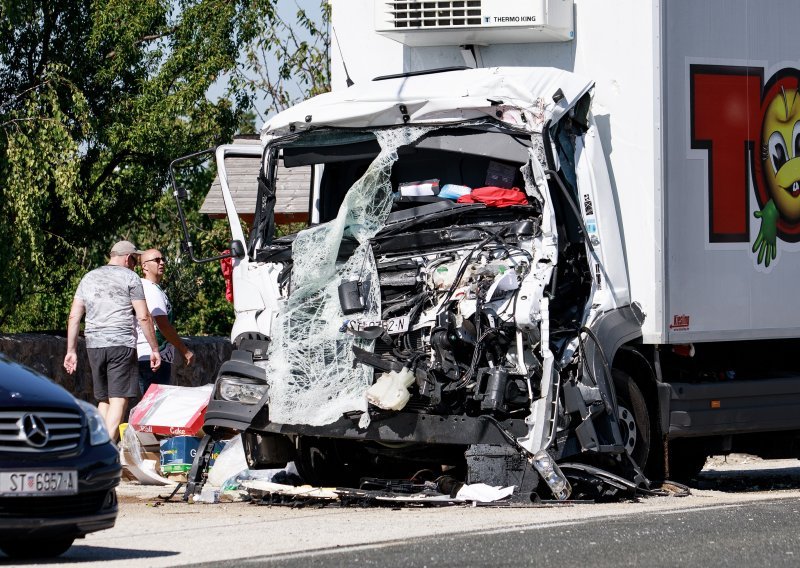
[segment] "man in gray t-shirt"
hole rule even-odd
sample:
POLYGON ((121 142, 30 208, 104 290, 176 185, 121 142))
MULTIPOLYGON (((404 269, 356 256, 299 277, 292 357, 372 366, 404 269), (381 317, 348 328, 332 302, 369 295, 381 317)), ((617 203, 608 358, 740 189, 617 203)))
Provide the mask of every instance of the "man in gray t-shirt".
POLYGON ((161 363, 153 323, 146 302, 140 278, 132 269, 136 264, 141 251, 128 241, 120 241, 112 247, 109 264, 91 271, 82 278, 74 297, 68 321, 67 338, 67 353, 64 360, 64 367, 71 375, 77 367, 77 342, 82 316, 86 314, 85 335, 87 351, 93 378, 94 395, 98 402, 98 410, 103 417, 112 440, 117 440, 119 426, 127 409, 128 399, 138 396, 138 363, 136 353, 136 319, 153 351, 150 358, 151 369, 157 370, 161 363))

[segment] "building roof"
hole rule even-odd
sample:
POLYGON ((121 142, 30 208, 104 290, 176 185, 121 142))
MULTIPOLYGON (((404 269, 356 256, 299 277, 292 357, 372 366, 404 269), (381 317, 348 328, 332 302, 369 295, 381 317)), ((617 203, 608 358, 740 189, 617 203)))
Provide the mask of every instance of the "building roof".
MULTIPOLYGON (((310 198, 311 170, 310 166, 286 168, 281 160, 278 165, 275 214, 277 223, 303 221, 308 219, 309 202, 310 198)), ((257 179, 260 170, 261 156, 250 157, 232 156, 225 159, 225 165, 228 176, 228 185, 238 214, 245 219, 252 219, 255 210, 258 184, 257 179)), ((226 213, 218 174, 214 180, 199 211, 212 217, 224 217, 226 213)), ((233 144, 262 144, 258 138, 236 137, 233 144)))

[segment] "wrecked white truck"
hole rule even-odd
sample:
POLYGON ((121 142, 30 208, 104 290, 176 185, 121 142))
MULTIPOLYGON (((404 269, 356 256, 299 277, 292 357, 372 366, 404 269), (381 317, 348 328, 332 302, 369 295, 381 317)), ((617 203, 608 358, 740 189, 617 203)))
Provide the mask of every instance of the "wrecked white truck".
MULTIPOLYGON (((223 145, 215 153, 232 239, 234 305, 233 358, 220 369, 204 429, 214 438, 241 430, 251 465, 295 461, 307 482, 355 487, 363 477, 406 478, 425 468, 465 480, 517 486, 518 494, 552 498, 606 496, 652 479, 686 479, 701 470, 707 456, 738 451, 769 457, 800 457, 800 368, 798 364, 800 251, 800 36, 795 32, 800 6, 795 0, 674 2, 619 1, 614 8, 589 0, 469 0, 474 17, 462 20, 463 2, 438 2, 435 11, 401 0, 330 0, 341 49, 331 50, 334 90, 276 115, 263 129, 261 146, 223 145), (281 174, 285 167, 310 167, 312 172, 309 229, 275 239, 273 211, 281 174), (245 235, 226 180, 225 157, 254 154, 261 162, 254 219, 245 235), (345 88, 343 58, 347 57, 356 85, 345 88), (371 80, 377 69, 401 74, 371 80), (462 63, 479 68, 440 69, 462 63)), ((201 451, 190 482, 201 483, 205 457, 201 451)))
MULTIPOLYGON (((235 324, 232 337, 237 350, 221 369, 205 420, 205 431, 232 429, 246 432, 245 445, 252 463, 272 464, 294 459, 303 478, 314 484, 357 486, 360 477, 403 477, 425 468, 496 484, 514 482, 523 490, 567 498, 571 486, 555 462, 568 460, 601 466, 638 483, 651 445, 651 420, 637 383, 610 363, 618 347, 639 333, 644 314, 629 299, 618 223, 603 153, 590 110, 591 83, 571 73, 549 68, 497 68, 443 71, 379 78, 367 85, 316 97, 276 116, 265 126, 263 158, 255 220, 246 243, 235 215, 230 216, 233 231, 235 324), (313 226, 288 237, 274 238, 275 174, 279 160, 286 166, 311 164, 319 174, 315 184, 313 226), (468 200, 443 196, 448 187, 491 189, 468 200), (437 195, 430 187, 443 184, 437 195)), ((241 152, 240 146, 218 148, 218 154, 241 152)))

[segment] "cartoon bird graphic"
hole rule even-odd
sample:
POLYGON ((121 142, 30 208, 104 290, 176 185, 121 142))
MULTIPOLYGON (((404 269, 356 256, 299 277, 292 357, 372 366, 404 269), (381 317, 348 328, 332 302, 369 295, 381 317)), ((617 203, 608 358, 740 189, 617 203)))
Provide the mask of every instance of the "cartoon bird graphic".
POLYGON ((767 105, 762 125, 761 152, 761 164, 769 198, 761 210, 754 213, 755 217, 761 219, 761 226, 757 237, 753 244, 752 253, 757 254, 758 264, 764 263, 767 268, 777 255, 776 239, 780 222, 794 226, 800 219, 800 89, 796 88, 788 93, 782 86, 767 105))

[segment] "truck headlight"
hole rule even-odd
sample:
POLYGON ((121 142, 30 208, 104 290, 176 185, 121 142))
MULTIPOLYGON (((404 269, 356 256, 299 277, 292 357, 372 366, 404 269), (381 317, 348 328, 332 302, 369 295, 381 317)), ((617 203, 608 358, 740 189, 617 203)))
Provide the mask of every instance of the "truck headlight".
POLYGON ((221 375, 218 381, 218 389, 219 395, 222 399, 247 404, 257 404, 268 391, 268 385, 255 379, 250 378, 221 375))
POLYGON ((534 467, 546 483, 557 500, 564 500, 568 499, 571 493, 571 488, 569 483, 554 460, 546 450, 541 450, 533 456, 531 461, 534 467))
POLYGON ((110 442, 110 437, 103 419, 96 408, 92 404, 78 399, 78 403, 86 416, 89 433, 89 439, 90 445, 95 446, 110 442))

